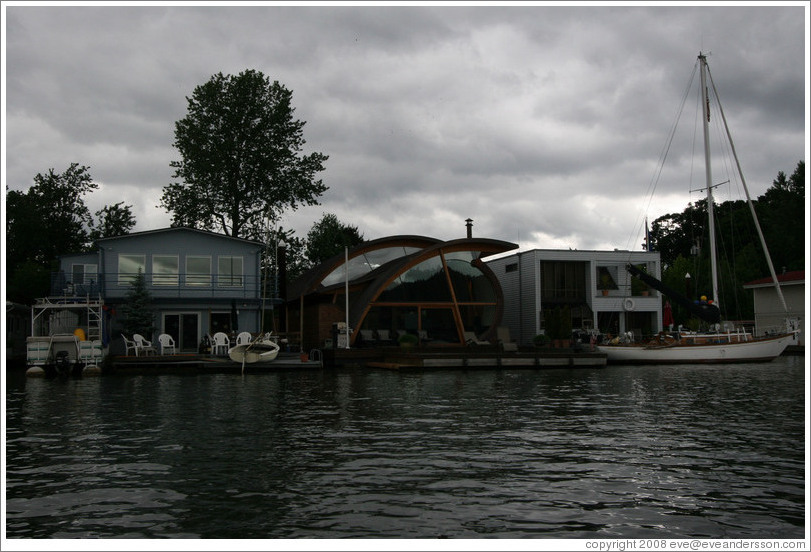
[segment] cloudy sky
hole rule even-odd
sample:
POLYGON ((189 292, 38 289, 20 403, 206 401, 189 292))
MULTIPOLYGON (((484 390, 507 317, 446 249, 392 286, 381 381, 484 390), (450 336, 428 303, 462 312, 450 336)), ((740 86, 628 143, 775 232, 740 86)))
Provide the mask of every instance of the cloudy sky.
MULTIPOLYGON (((208 5, 54 6, 4 2, 4 184, 15 191, 29 188, 36 173, 65 170, 72 161, 88 166, 100 189, 85 200, 92 211, 122 201, 133 207, 139 231, 169 226, 170 214, 158 206, 163 187, 172 181, 174 123, 186 115, 187 95, 217 72, 234 75, 253 68, 292 90, 296 117, 304 121, 305 153, 317 151, 330 156, 321 177, 329 189, 318 205, 287 214, 281 224, 302 237, 324 213, 333 213, 344 223, 356 225, 367 240, 394 234, 417 234, 447 239, 465 236, 465 218, 474 219, 474 235, 518 242, 522 248, 639 249, 644 219, 682 211, 704 182, 700 129, 696 134, 695 93, 689 93, 674 144, 660 173, 660 159, 700 51, 710 52, 709 63, 752 196, 762 195, 780 171, 790 174, 807 153, 808 3, 752 6, 622 6, 573 4, 453 5, 208 5)), ((734 179, 717 191, 719 201, 743 196, 734 179)), ((722 165, 713 168, 716 183, 730 178, 722 165)))

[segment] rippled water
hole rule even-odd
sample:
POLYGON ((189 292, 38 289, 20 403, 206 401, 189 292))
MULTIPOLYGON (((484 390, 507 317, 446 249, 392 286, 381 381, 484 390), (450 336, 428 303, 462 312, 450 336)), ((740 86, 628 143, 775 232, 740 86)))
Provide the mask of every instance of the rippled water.
POLYGON ((804 362, 802 357, 783 357, 772 363, 715 367, 611 367, 604 369, 445 371, 421 373, 358 371, 226 375, 105 377, 66 381, 30 379, 10 373, 7 384, 7 537, 354 538, 615 538, 661 537, 802 538, 804 521, 804 362))

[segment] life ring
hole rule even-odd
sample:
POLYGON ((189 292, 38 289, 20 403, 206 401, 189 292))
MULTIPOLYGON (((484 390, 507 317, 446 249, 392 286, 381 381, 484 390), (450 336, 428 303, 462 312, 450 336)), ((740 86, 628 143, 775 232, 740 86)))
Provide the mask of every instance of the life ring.
POLYGON ((624 309, 627 311, 633 311, 635 308, 635 304, 633 299, 631 298, 626 298, 623 303, 624 309))

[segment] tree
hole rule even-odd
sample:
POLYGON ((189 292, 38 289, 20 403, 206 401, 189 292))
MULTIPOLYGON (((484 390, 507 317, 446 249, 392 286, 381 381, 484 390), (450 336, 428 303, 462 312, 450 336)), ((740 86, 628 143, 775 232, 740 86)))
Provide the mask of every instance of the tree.
POLYGON ((124 318, 123 329, 124 333, 130 335, 137 333, 144 336, 148 340, 152 340, 152 335, 155 330, 154 321, 154 310, 152 306, 152 299, 146 287, 145 278, 143 272, 139 269, 138 273, 133 280, 132 287, 127 294, 124 302, 119 308, 124 318))
POLYGON ((10 267, 26 261, 31 261, 46 267, 61 254, 83 251, 88 242, 88 228, 92 223, 91 215, 83 200, 83 195, 99 187, 92 180, 87 167, 72 163, 68 169, 61 174, 57 174, 52 167, 46 174, 37 174, 34 178, 34 185, 25 192, 7 191, 7 260, 10 267))
POLYGON ((106 206, 95 213, 98 221, 90 231, 90 239, 93 241, 103 238, 114 237, 128 234, 136 223, 135 218, 131 210, 132 206, 120 202, 110 206, 106 206))
MULTIPOLYGON (((748 203, 740 200, 723 202, 715 208, 716 231, 719 254, 719 303, 727 319, 750 319, 754 316, 752 292, 742 288, 744 283, 768 275, 768 268, 748 203)), ((702 200, 679 213, 666 215, 655 220, 651 232, 654 249, 660 252, 663 265, 663 283, 679 291, 684 285, 684 275, 690 272, 692 288, 685 293, 692 299, 711 294, 709 246, 702 246, 708 239, 706 200, 702 200), (693 245, 699 245, 699 250, 692 250, 693 245)), ((782 170, 765 194, 753 202, 776 271, 803 269, 805 256, 805 227, 804 162, 800 161, 791 177, 787 178, 782 170)), ((674 316, 677 321, 687 319, 690 313, 682 312, 674 305, 674 316)))
POLYGON ((172 225, 208 229, 217 228, 234 237, 259 239, 265 220, 278 220, 278 215, 288 208, 295 210, 299 205, 313 205, 328 188, 316 177, 329 157, 320 153, 302 155, 304 122, 293 119, 292 93, 276 81, 272 82, 259 71, 247 70, 236 76, 216 74, 207 83, 196 87, 188 101, 188 115, 175 123, 175 145, 182 159, 170 163, 176 170, 174 177, 182 180, 165 186, 160 204, 174 215, 172 225))
POLYGON ((328 259, 344 251, 344 247, 352 247, 363 242, 363 237, 356 226, 347 225, 340 222, 335 214, 325 213, 320 221, 316 222, 308 233, 306 247, 306 256, 311 266, 315 266, 328 259))
POLYGON ((93 181, 87 167, 73 163, 62 173, 58 175, 52 167, 44 174, 37 174, 34 178, 34 185, 26 191, 6 190, 6 251, 7 295, 10 300, 30 304, 34 298, 47 295, 49 288, 49 273, 56 268, 55 263, 58 255, 84 251, 88 244, 88 228, 92 221, 89 211, 83 202, 83 195, 99 187, 93 181))

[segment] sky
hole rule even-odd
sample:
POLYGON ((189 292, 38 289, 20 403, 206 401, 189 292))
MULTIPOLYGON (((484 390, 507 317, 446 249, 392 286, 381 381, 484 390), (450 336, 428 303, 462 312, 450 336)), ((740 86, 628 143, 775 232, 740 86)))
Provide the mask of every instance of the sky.
MULTIPOLYGON (((236 75, 251 68, 292 90, 296 118, 305 122, 303 154, 318 152, 330 156, 319 176, 329 188, 318 205, 287 212, 279 223, 302 237, 327 212, 356 227, 367 240, 398 234, 417 234, 446 240, 465 237, 465 219, 473 219, 473 235, 517 243, 521 249, 640 249, 645 220, 680 211, 703 196, 704 175, 701 133, 695 113, 698 76, 692 77, 698 52, 705 52, 752 198, 764 194, 781 170, 789 176, 808 153, 808 3, 625 5, 575 3, 417 4, 256 3, 244 5, 156 3, 66 5, 3 2, 3 183, 9 190, 26 190, 37 173, 62 172, 73 162, 88 166, 99 189, 83 199, 92 212, 122 201, 133 208, 137 231, 168 227, 172 216, 159 205, 163 187, 173 182, 174 124, 187 114, 187 96, 217 73, 236 75), (685 107, 670 147, 666 149, 682 102, 685 107)), ((718 147, 713 175, 718 201, 743 198, 743 192, 718 147)))

